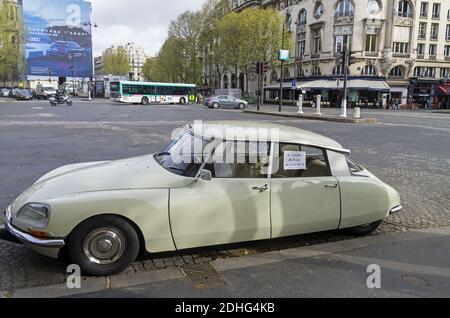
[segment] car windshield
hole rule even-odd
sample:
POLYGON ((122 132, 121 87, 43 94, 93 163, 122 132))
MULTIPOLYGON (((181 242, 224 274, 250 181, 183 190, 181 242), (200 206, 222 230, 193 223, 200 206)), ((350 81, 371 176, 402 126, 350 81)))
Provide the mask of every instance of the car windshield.
POLYGON ((201 167, 207 153, 205 149, 209 142, 193 135, 186 131, 184 131, 176 136, 168 146, 160 153, 155 155, 155 159, 162 167, 171 172, 181 176, 190 177, 195 177, 201 167))
POLYGON ((46 91, 54 91, 55 89, 51 87, 43 87, 43 90, 46 91))

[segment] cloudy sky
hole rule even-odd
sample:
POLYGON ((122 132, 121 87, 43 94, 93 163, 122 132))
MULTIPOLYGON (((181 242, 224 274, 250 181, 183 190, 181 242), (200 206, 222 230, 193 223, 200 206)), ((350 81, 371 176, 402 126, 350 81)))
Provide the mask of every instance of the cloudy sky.
POLYGON ((119 44, 129 42, 134 42, 144 47, 148 55, 156 54, 166 37, 169 22, 177 17, 181 13, 187 10, 195 11, 201 8, 203 0, 91 0, 93 12, 92 21, 100 26, 94 30, 93 37, 95 55, 99 55, 106 48, 114 44, 119 44))

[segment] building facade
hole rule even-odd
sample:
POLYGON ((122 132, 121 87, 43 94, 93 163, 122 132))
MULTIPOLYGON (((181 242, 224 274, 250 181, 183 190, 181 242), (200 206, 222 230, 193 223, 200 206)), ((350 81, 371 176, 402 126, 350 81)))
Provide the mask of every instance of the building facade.
MULTIPOLYGON (((310 100, 315 94, 321 94, 325 104, 332 106, 340 106, 344 69, 341 58, 342 51, 347 49, 352 51, 354 62, 348 69, 349 79, 349 102, 353 105, 374 107, 382 105, 386 106, 391 100, 401 104, 416 103, 420 105, 432 104, 448 107, 449 102, 446 97, 449 92, 448 80, 450 69, 450 1, 446 0, 231 0, 233 9, 238 12, 250 7, 272 7, 278 9, 282 15, 288 15, 288 28, 292 38, 290 60, 284 69, 284 98, 293 100, 298 97, 299 91, 305 91, 310 100), (298 82, 297 91, 291 90, 291 83, 294 79, 298 82)), ((265 97, 268 101, 279 96, 280 67, 275 67, 265 76, 265 97)), ((239 86, 240 81, 230 81, 230 77, 239 78, 239 75, 225 74, 221 82, 222 87, 243 88, 239 86)), ((257 85, 249 85, 249 90, 257 85)))
MULTIPOLYGON (((128 57, 130 65, 131 65, 130 76, 133 81, 144 81, 145 79, 142 70, 147 58, 145 51, 142 47, 138 46, 133 42, 129 42, 124 45, 113 46, 105 50, 104 55, 116 51, 120 48, 124 49, 128 57)), ((97 58, 96 62, 97 69, 101 69, 102 62, 102 58, 97 58)))

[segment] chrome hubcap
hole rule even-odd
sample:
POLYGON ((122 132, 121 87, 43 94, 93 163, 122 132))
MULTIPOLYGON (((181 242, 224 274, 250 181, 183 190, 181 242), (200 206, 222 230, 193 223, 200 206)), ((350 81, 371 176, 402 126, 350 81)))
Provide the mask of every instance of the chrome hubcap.
POLYGON ((91 262, 101 265, 107 265, 113 263, 122 257, 126 248, 126 242, 125 238, 121 232, 114 228, 103 228, 92 231, 84 240, 83 249, 86 256, 91 262))

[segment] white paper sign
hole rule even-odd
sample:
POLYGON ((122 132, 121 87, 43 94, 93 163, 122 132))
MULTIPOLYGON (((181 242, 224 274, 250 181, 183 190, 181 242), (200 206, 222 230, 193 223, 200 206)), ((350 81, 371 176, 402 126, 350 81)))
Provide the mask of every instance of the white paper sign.
POLYGON ((285 171, 290 170, 306 170, 306 152, 292 151, 285 151, 284 154, 284 169, 285 171))

